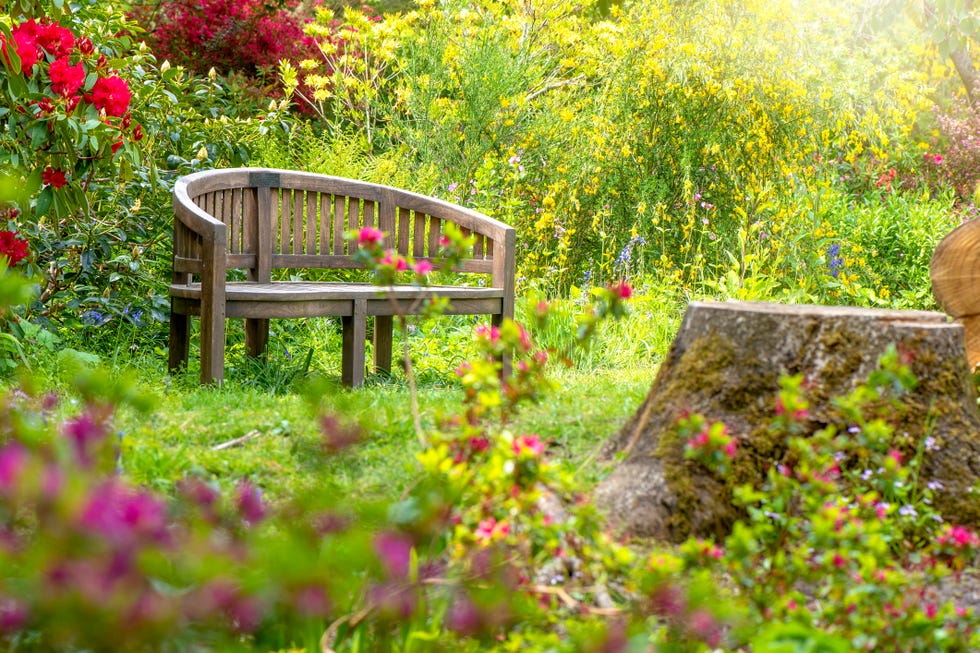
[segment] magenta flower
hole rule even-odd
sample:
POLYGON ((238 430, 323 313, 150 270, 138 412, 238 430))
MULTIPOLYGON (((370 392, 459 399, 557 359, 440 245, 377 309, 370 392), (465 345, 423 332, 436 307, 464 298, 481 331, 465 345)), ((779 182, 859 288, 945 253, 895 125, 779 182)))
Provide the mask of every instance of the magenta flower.
POLYGON ((359 246, 365 248, 372 248, 378 244, 383 240, 384 235, 382 231, 373 227, 366 226, 361 228, 358 233, 357 240, 359 246))
POLYGON ((80 523, 83 528, 101 536, 117 546, 127 546, 139 541, 150 541, 162 544, 167 541, 166 509, 164 503, 148 492, 134 490, 119 479, 113 478, 106 481, 92 490, 81 512, 80 523))
POLYGON ((0 492, 9 493, 17 483, 24 468, 27 463, 28 455, 24 447, 19 442, 11 441, 6 444, 0 451, 0 492))
POLYGON ((427 260, 423 260, 416 262, 412 269, 415 274, 420 277, 423 277, 428 274, 433 270, 433 265, 427 260))

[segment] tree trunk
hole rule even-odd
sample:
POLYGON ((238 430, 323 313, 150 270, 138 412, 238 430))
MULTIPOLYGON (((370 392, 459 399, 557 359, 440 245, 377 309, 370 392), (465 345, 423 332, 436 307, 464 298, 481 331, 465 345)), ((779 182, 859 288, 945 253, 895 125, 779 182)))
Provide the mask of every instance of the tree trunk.
POLYGON ((966 364, 962 328, 939 313, 757 303, 695 303, 690 304, 678 333, 644 403, 622 430, 605 444, 605 458, 621 457, 621 462, 596 490, 596 501, 627 534, 677 542, 691 535, 724 537, 740 514, 731 502, 731 488, 746 483, 760 485, 769 467, 785 453, 785 440, 769 431, 781 375, 803 373, 811 405, 807 426, 811 433, 832 422, 835 412, 830 399, 846 394, 865 380, 891 343, 912 355, 911 368, 920 384, 903 399, 907 407, 895 432, 921 438, 931 434, 941 445, 924 460, 922 482, 939 479, 945 488, 936 497, 937 508, 955 524, 980 526, 980 503, 970 492, 980 476, 980 419, 976 406, 976 392, 966 364), (684 413, 699 413, 713 421, 722 420, 739 442, 731 475, 721 479, 683 456, 684 445, 675 429, 684 413))

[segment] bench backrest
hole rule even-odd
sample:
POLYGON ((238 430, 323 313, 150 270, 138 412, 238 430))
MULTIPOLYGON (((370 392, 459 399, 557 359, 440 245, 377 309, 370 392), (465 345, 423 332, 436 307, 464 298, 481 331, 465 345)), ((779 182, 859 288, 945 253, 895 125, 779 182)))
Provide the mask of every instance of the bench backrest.
POLYGON ((477 241, 459 267, 461 271, 491 274, 493 287, 503 287, 513 294, 515 229, 478 212, 437 199, 386 186, 317 174, 271 169, 228 169, 196 173, 181 178, 175 183, 174 283, 189 283, 194 275, 223 277, 227 268, 247 269, 249 281, 269 282, 272 269, 285 268, 337 269, 365 267, 352 257, 357 244, 344 238, 346 233, 368 225, 386 233, 385 245, 417 260, 435 260, 445 223, 456 223, 465 235, 473 235, 477 241), (223 250, 223 261, 206 262, 210 252, 215 256, 223 250))

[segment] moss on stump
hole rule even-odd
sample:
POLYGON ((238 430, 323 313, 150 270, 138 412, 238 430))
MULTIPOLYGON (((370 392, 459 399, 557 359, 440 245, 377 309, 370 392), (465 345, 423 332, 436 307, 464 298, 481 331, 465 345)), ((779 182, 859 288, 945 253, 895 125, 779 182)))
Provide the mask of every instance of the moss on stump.
POLYGON ((813 433, 831 421, 835 412, 829 400, 850 392, 876 368, 878 359, 892 343, 912 355, 911 369, 920 384, 903 399, 908 409, 901 416, 895 435, 908 444, 932 434, 940 445, 924 460, 923 481, 940 480, 944 489, 936 496, 937 508, 950 522, 980 528, 980 497, 971 492, 980 477, 980 425, 975 390, 966 361, 962 328, 940 313, 758 303, 725 303, 695 302, 689 306, 678 333, 644 403, 629 422, 603 447, 606 459, 622 458, 612 474, 597 487, 596 500, 626 534, 677 542, 691 535, 723 537, 740 516, 732 501, 732 487, 745 483, 760 484, 769 466, 780 461, 785 451, 784 437, 767 428, 774 414, 780 375, 803 374, 811 403, 809 426, 813 433), (713 421, 722 420, 739 442, 733 471, 725 478, 716 476, 698 463, 684 459, 684 445, 674 427, 685 413, 699 413, 713 421))

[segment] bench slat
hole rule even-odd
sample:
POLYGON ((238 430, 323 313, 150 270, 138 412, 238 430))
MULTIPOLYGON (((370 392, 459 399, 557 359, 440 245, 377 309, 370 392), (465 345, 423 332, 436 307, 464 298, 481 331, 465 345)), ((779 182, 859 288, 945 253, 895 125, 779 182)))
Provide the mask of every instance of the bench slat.
POLYGON ((336 255, 341 255, 345 253, 345 241, 344 237, 345 229, 345 217, 346 213, 345 206, 345 197, 337 194, 334 198, 334 208, 333 225, 334 229, 333 252, 336 255))
POLYGON ((408 209, 400 207, 397 210, 398 217, 397 238, 397 248, 400 253, 405 254, 409 252, 411 213, 408 209))
POLYGON ((258 266, 258 222, 257 189, 244 189, 242 195, 243 246, 242 247, 243 251, 256 254, 256 266, 249 270, 249 280, 253 281, 257 281, 256 267, 258 266))
POLYGON ((424 247, 425 245, 426 215, 416 211, 414 215, 413 245, 412 256, 417 259, 425 255, 424 247))
POLYGON ((319 208, 319 244, 318 253, 325 254, 331 252, 330 234, 331 220, 330 212, 331 204, 331 196, 326 194, 318 194, 319 208))
POLYGON ((305 232, 304 217, 305 193, 303 190, 297 189, 293 191, 293 199, 292 214, 293 218, 292 235, 292 253, 297 254, 301 254, 305 252, 304 241, 305 232))
POLYGON ((428 241, 427 256, 430 258, 437 258, 440 248, 439 242, 442 235, 442 220, 434 216, 430 216, 428 227, 428 241))
POLYGON ((320 193, 308 192, 306 199, 306 216, 305 220, 306 234, 306 246, 305 253, 312 255, 318 253, 317 237, 317 233, 319 210, 318 205, 320 197, 320 193))

